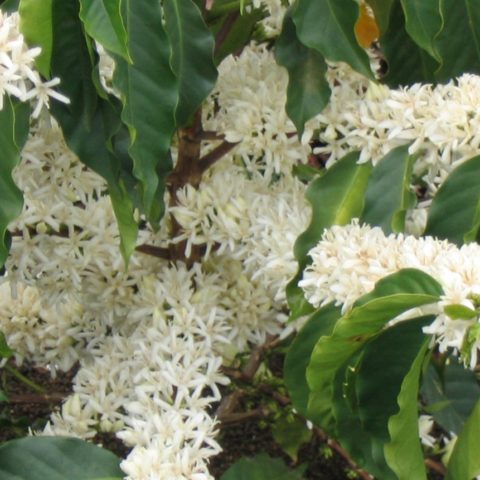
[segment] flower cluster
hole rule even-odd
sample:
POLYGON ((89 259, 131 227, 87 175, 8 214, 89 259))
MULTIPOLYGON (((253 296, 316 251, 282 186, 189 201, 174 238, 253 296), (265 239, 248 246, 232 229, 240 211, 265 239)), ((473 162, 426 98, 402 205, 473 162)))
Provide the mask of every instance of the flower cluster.
POLYGON ((480 246, 475 243, 465 245, 459 248, 447 241, 442 241, 429 237, 417 238, 400 234, 386 236, 380 228, 361 225, 354 221, 346 226, 335 226, 325 231, 320 241, 309 253, 313 261, 306 269, 300 284, 309 302, 316 306, 334 302, 345 311, 351 308, 355 300, 372 290, 378 280, 403 268, 413 268, 421 270, 435 278, 442 286, 444 293, 438 305, 437 316, 432 324, 424 328, 424 332, 434 335, 441 351, 451 348, 460 351, 468 338, 470 348, 468 352, 461 352, 472 368, 476 365, 477 351, 480 346, 480 338, 472 338, 478 330, 478 318, 467 320, 451 318, 443 311, 443 307, 451 305, 461 305, 475 311, 478 307, 477 299, 480 293, 480 246))
POLYGON ((43 107, 48 106, 50 97, 65 103, 69 103, 69 99, 57 92, 52 88, 60 83, 60 79, 56 78, 44 82, 34 65, 35 59, 41 52, 40 48, 28 48, 19 29, 19 13, 5 14, 0 9, 0 110, 3 109, 4 96, 7 94, 17 98, 23 102, 33 100, 35 105, 32 115, 35 119, 39 115, 43 107))
POLYGON ((444 85, 416 84, 412 86, 395 90, 369 81, 343 64, 331 66, 328 75, 332 94, 330 103, 324 111, 308 123, 309 130, 320 129, 318 140, 323 144, 314 151, 328 156, 330 165, 352 150, 361 150, 360 162, 372 161, 374 165, 392 149, 400 145, 411 144, 409 152, 418 156, 414 168, 414 173, 425 180, 430 190, 434 191, 452 170, 462 162, 476 155, 480 144, 480 115, 477 107, 480 100, 480 77, 466 74, 444 85))
MULTIPOLYGON (((191 267, 135 253, 126 272, 120 252, 118 231, 104 180, 86 168, 67 147, 57 124, 46 113, 34 124, 14 177, 25 198, 23 214, 9 226, 13 238, 5 280, 0 289, 0 326, 20 363, 25 358, 50 368, 53 372, 79 366, 73 382, 74 393, 55 414, 43 433, 93 438, 98 431, 113 432, 133 449, 121 465, 129 480, 160 479, 209 480, 208 459, 219 452, 212 406, 220 399, 220 388, 228 382, 219 367, 253 344, 263 343, 268 336, 285 333, 285 286, 297 267, 292 252, 295 239, 307 225, 310 211, 303 197, 304 185, 290 175, 290 168, 307 148, 286 135, 270 139, 280 145, 277 157, 266 156, 268 143, 257 149, 258 132, 245 130, 235 151, 217 163, 205 176, 198 190, 187 186, 177 192, 178 204, 167 206, 166 219, 174 218, 181 227, 173 242, 187 241, 187 257, 194 246, 203 246, 206 254, 191 267), (291 144, 296 152, 292 157, 283 158, 291 144)), ((249 47, 241 58, 231 63, 241 78, 251 67, 263 71, 273 63, 271 53, 260 47, 249 47)), ((216 118, 211 112, 208 129, 227 121, 224 103, 252 110, 258 106, 258 97, 235 101, 225 93, 233 86, 222 80, 223 89, 214 92, 221 109, 216 118)), ((157 233, 144 226, 138 242, 167 247, 169 222, 165 221, 157 233)), ((284 115, 285 91, 278 90, 279 97, 263 101, 265 113, 284 115)), ((284 72, 278 67, 265 81, 265 91, 273 91, 284 72)))

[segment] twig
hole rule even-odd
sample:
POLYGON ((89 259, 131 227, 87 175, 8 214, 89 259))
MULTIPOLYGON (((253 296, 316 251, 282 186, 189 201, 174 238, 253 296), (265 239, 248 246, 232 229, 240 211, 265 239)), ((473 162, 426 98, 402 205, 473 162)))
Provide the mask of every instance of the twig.
POLYGON ((214 131, 201 131, 198 136, 202 140, 216 141, 220 141, 225 139, 225 135, 223 134, 218 133, 214 131))
POLYGON ((235 22, 241 14, 238 10, 234 12, 230 13, 221 28, 216 37, 215 42, 214 57, 216 57, 223 44, 227 38, 235 22))
POLYGON ((239 143, 232 143, 224 140, 221 144, 214 149, 199 160, 200 171, 204 172, 217 161, 234 148, 239 143))
POLYGON ((34 382, 29 379, 21 373, 14 367, 8 364, 7 363, 4 367, 6 371, 10 373, 23 383, 28 386, 33 390, 41 394, 43 394, 45 390, 34 382))
POLYGON ((335 451, 346 461, 359 477, 365 480, 372 480, 372 476, 363 470, 359 468, 351 458, 347 451, 343 449, 339 443, 332 439, 327 436, 321 429, 317 427, 313 427, 313 432, 324 442, 331 448, 335 451))
POLYGON ((246 412, 234 413, 230 413, 217 416, 218 420, 224 425, 238 423, 247 422, 256 419, 262 419, 267 418, 270 414, 269 410, 263 407, 259 407, 257 408, 246 412))
POLYGON ((442 475, 446 475, 447 472, 446 469, 441 463, 434 460, 430 458, 426 458, 425 460, 425 464, 429 469, 438 473, 442 475))
POLYGON ((136 247, 136 251, 141 253, 160 258, 167 260, 171 260, 171 255, 169 249, 147 244, 143 244, 136 247))
POLYGON ((8 399, 7 402, 11 404, 23 404, 28 403, 37 404, 54 403, 58 403, 64 400, 68 394, 60 393, 48 393, 43 394, 26 394, 8 395, 8 399))

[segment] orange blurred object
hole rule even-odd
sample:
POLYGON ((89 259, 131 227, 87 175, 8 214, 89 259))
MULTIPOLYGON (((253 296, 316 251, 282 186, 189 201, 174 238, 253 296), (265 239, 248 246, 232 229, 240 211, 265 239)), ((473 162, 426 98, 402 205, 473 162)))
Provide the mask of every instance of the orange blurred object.
POLYGON ((355 25, 355 32, 357 39, 358 43, 364 48, 370 47, 372 43, 378 40, 380 34, 379 29, 372 12, 365 4, 360 4, 360 14, 358 19, 355 25))

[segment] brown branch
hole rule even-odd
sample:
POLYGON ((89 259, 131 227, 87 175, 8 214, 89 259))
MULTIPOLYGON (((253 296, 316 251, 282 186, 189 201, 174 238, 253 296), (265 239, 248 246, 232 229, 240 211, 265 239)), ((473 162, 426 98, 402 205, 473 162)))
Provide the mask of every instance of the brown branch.
POLYGON ((446 469, 441 463, 434 460, 430 458, 426 458, 425 461, 425 465, 431 470, 442 475, 446 475, 447 472, 446 469))
POLYGON ((53 393, 45 394, 26 394, 8 395, 8 399, 7 402, 11 404, 20 404, 31 403, 33 404, 58 403, 64 400, 68 395, 67 393, 57 393, 53 393))
POLYGON ((232 143, 227 141, 223 141, 222 143, 213 150, 207 154, 199 160, 199 168, 202 173, 206 171, 210 167, 235 147, 239 143, 232 143))
POLYGON ((216 141, 220 141, 225 139, 225 135, 224 134, 220 134, 214 131, 201 131, 198 136, 201 140, 216 141))
POLYGON ((167 260, 171 260, 171 255, 169 249, 147 244, 143 244, 136 247, 135 250, 141 253, 163 259, 167 260))
POLYGON ((240 15, 240 11, 236 11, 229 14, 221 28, 218 33, 215 39, 214 57, 216 57, 219 51, 223 45, 227 38, 234 24, 240 15))
POLYGON ((355 472, 358 476, 364 480, 372 480, 373 478, 370 474, 359 468, 356 464, 351 458, 347 451, 343 449, 339 443, 329 437, 319 428, 314 426, 313 431, 317 436, 345 460, 355 472))
POLYGON ((270 414, 269 410, 263 407, 259 407, 257 408, 246 412, 234 413, 230 413, 217 416, 218 420, 224 425, 238 423, 247 422, 253 420, 259 419, 263 419, 267 418, 270 414))

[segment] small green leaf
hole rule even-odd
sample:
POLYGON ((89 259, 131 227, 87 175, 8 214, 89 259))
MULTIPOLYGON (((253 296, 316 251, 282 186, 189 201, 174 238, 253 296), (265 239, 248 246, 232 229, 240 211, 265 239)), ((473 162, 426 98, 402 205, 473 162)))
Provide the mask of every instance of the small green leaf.
POLYGON ((192 0, 164 0, 163 5, 166 32, 172 48, 171 66, 179 82, 179 95, 175 113, 177 128, 185 125, 189 119, 213 89, 217 78, 217 71, 213 59, 215 43, 213 36, 203 20, 201 12, 192 0))
POLYGON ((412 39, 422 48, 438 61, 441 61, 435 46, 435 39, 437 35, 443 27, 442 22, 442 18, 440 12, 440 0, 427 1, 409 0, 401 0, 402 5, 405 17, 405 26, 406 30, 412 39))
POLYGON ((309 388, 306 380, 305 373, 314 347, 320 337, 324 335, 330 335, 337 320, 342 317, 340 308, 330 304, 314 312, 297 335, 290 346, 285 359, 284 370, 284 381, 289 393, 290 398, 296 410, 303 416, 307 416, 307 409, 309 393, 309 388))
POLYGON ((303 44, 318 51, 322 56, 328 60, 345 62, 360 73, 373 80, 374 76, 370 68, 370 62, 367 54, 358 44, 355 36, 354 29, 359 13, 359 8, 357 2, 350 0, 299 0, 293 12, 293 20, 296 26, 298 37, 303 44))
POLYGON ((303 271, 309 260, 307 255, 309 250, 318 243, 325 229, 333 225, 345 225, 353 218, 360 216, 363 209, 365 192, 372 167, 370 163, 361 165, 357 164, 359 157, 359 152, 351 152, 326 171, 324 175, 313 180, 306 192, 306 198, 312 206, 312 220, 307 230, 300 235, 295 243, 294 250, 295 256, 299 264, 299 272, 287 287, 287 294, 289 306, 292 313, 292 319, 313 311, 313 309, 304 298, 303 293, 297 285, 303 271))
POLYGON ((52 51, 53 34, 52 21, 52 0, 20 0, 19 6, 20 22, 20 29, 28 44, 32 46, 39 46, 42 50, 39 56, 35 60, 36 67, 43 76, 47 78, 50 76, 50 67, 52 51))
POLYGON ((448 464, 448 470, 445 480, 470 480, 480 474, 480 457, 478 454, 480 447, 480 400, 478 400, 471 414, 457 440, 448 464))
POLYGON ((14 352, 8 345, 4 334, 0 330, 0 358, 11 358, 14 354, 14 352))
POLYGON ((455 320, 458 319, 465 320, 469 320, 477 317, 477 312, 463 305, 457 304, 453 305, 448 305, 444 307, 444 311, 450 318, 455 320))
POLYGON ((312 431, 307 426, 305 420, 293 415, 283 415, 276 419, 272 427, 272 435, 275 441, 287 454, 296 464, 298 458, 298 452, 301 446, 309 441, 312 436, 312 431))
POLYGON ((100 43, 107 50, 123 57, 125 60, 130 61, 127 43, 127 33, 123 21, 121 13, 121 0, 80 0, 81 7, 80 10, 80 17, 85 26, 85 29, 89 35, 100 43))
POLYGON ((380 45, 386 62, 388 66, 387 74, 381 80, 390 86, 396 88, 400 85, 404 86, 419 82, 435 82, 435 78, 434 73, 438 64, 426 51, 419 47, 406 31, 404 13, 399 0, 392 5, 390 20, 390 28, 383 33, 380 38, 380 45))
POLYGON ((21 151, 27 139, 29 128, 29 124, 30 108, 28 103, 22 103, 12 99, 5 95, 3 99, 3 108, 0 112, 0 149, 1 153, 0 164, 0 268, 4 265, 7 257, 10 245, 10 238, 7 228, 10 222, 14 220, 22 212, 23 202, 23 197, 21 192, 13 181, 12 172, 19 163, 21 151))
POLYGON ((480 155, 470 159, 453 170, 441 186, 433 199, 429 212, 425 234, 448 240, 461 246, 464 242, 465 236, 469 235, 469 240, 475 239, 480 227, 480 219, 478 213, 478 206, 480 202, 480 191, 478 187, 480 180, 480 155))
POLYGON ((435 38, 435 48, 441 60, 440 66, 435 74, 438 81, 445 81, 458 76, 466 72, 471 73, 480 73, 480 32, 478 28, 480 21, 480 5, 477 0, 440 0, 441 28, 435 38))
POLYGON ((8 480, 97 480, 103 477, 121 480, 124 475, 119 466, 120 460, 112 453, 88 442, 72 438, 50 437, 29 437, 7 442, 0 446, 0 479, 8 480))
POLYGON ((382 34, 388 29, 390 20, 390 15, 392 7, 396 0, 367 0, 368 5, 372 8, 373 12, 374 12, 375 20, 382 34))
POLYGON ((116 56, 117 65, 113 82, 115 87, 121 94, 123 106, 122 119, 130 130, 130 142, 129 153, 133 161, 133 174, 140 181, 142 188, 142 205, 147 218, 154 228, 158 227, 159 221, 157 204, 163 204, 163 194, 166 177, 172 168, 169 151, 175 127, 175 112, 178 101, 179 85, 170 66, 171 50, 163 23, 163 15, 159 0, 125 0, 124 18, 128 34, 128 50, 133 63, 128 63, 120 57, 116 56))
POLYGON ((411 182, 412 168, 414 157, 408 153, 409 144, 392 149, 374 168, 369 181, 365 197, 365 207, 361 218, 362 222, 368 223, 373 226, 380 226, 385 233, 400 232, 404 231, 406 210, 413 206, 416 197, 411 191, 411 182))
POLYGON ((418 480, 427 480, 423 453, 419 437, 418 422, 418 400, 419 382, 426 353, 428 349, 429 340, 427 338, 414 361, 410 370, 403 380, 398 400, 399 412, 388 420, 388 429, 391 440, 384 448, 385 455, 388 465, 401 479, 418 480))
POLYGON ((349 312, 339 319, 331 335, 321 337, 314 348, 310 362, 307 369, 307 380, 311 393, 308 409, 309 415, 316 422, 331 423, 331 405, 333 393, 333 382, 338 369, 384 327, 388 322, 402 313, 413 308, 438 301, 440 296, 431 293, 437 290, 438 283, 428 275, 418 270, 406 268, 384 278, 378 289, 376 288, 367 296, 368 300, 356 306, 349 312), (382 295, 383 289, 388 292, 391 284, 395 290, 397 285, 403 285, 402 293, 382 295), (429 287, 424 290, 423 285, 429 287))
POLYGON ((295 470, 289 469, 281 460, 272 458, 265 454, 260 454, 255 457, 249 458, 243 458, 237 462, 232 466, 221 476, 220 480, 302 480, 303 477, 299 469, 295 470))
POLYGON ((427 404, 425 410, 433 415, 435 421, 446 430, 459 434, 472 411, 476 403, 476 399, 480 397, 480 387, 475 373, 465 367, 459 362, 457 357, 451 356, 443 363, 439 365, 430 363, 423 376, 422 395, 427 404))
POLYGON ((303 45, 299 40, 296 34, 295 24, 289 15, 285 15, 282 31, 276 42, 275 55, 277 63, 283 66, 288 70, 289 78, 286 109, 287 113, 295 125, 299 134, 303 133, 305 123, 323 110, 329 101, 331 91, 325 76, 327 66, 322 55, 316 51, 303 45))

